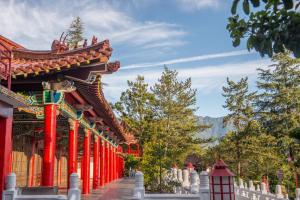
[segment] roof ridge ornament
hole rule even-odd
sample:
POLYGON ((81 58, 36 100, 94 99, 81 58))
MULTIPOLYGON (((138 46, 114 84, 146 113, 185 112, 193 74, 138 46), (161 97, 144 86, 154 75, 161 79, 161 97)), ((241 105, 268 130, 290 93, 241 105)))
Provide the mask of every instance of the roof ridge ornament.
POLYGON ((61 35, 59 40, 55 40, 52 42, 51 49, 54 52, 59 53, 69 50, 69 47, 65 42, 66 39, 68 35, 67 33, 62 41, 62 38, 64 34, 64 31, 61 35))

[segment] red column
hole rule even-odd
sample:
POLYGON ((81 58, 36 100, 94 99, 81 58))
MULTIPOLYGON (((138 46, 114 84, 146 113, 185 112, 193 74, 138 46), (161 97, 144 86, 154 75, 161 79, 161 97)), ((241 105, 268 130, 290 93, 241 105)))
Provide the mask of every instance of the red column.
POLYGON ((105 171, 106 169, 105 174, 105 183, 109 183, 109 168, 110 166, 109 163, 110 165, 109 160, 110 157, 109 152, 109 144, 110 143, 106 142, 105 153, 105 171))
POLYGON ((128 151, 127 149, 128 152, 126 153, 131 154, 131 144, 128 144, 128 151))
POLYGON ((113 181, 114 180, 115 170, 115 165, 114 158, 115 160, 114 150, 114 146, 112 146, 111 149, 112 158, 111 163, 112 161, 112 167, 111 180, 113 181))
POLYGON ((112 145, 109 145, 109 182, 113 181, 112 180, 113 170, 113 154, 112 149, 113 149, 112 145))
POLYGON ((105 163, 105 145, 106 145, 104 141, 101 139, 100 145, 101 143, 100 150, 100 186, 103 186, 105 182, 105 165, 104 167, 105 163))
POLYGON ((69 119, 69 148, 68 167, 68 187, 69 189, 69 185, 70 175, 73 173, 77 173, 77 169, 78 157, 77 153, 78 149, 78 121, 76 120, 69 119))
POLYGON ((34 180, 35 164, 35 137, 32 137, 31 140, 31 150, 30 165, 31 171, 30 169, 30 173, 29 184, 28 184, 31 188, 34 184, 34 180))
POLYGON ((83 171, 83 175, 82 192, 84 194, 89 194, 90 190, 89 185, 90 185, 89 181, 90 183, 90 135, 91 133, 89 129, 86 129, 85 132, 84 142, 83 163, 82 169, 83 171))
POLYGON ((116 148, 115 146, 113 150, 114 152, 114 180, 118 179, 117 178, 116 176, 117 174, 116 161, 116 148))
MULTIPOLYGON (((2 192, 4 188, 5 181, 5 177, 11 172, 11 161, 12 141, 12 117, 6 118, 4 118, 0 117, 0 200, 2 199, 2 192)), ((11 112, 12 114, 12 110, 11 108, 11 112)))
POLYGON ((100 141, 98 136, 95 135, 94 140, 94 147, 93 164, 93 189, 97 189, 98 185, 98 180, 99 164, 99 145, 100 141))
POLYGON ((118 169, 119 164, 119 160, 118 149, 119 149, 117 146, 116 151, 116 179, 120 178, 119 177, 119 167, 118 169))
POLYGON ((56 137, 56 115, 57 105, 53 104, 47 104, 49 105, 45 105, 44 110, 45 119, 44 120, 44 145, 42 175, 42 180, 41 185, 44 186, 53 186, 54 184, 54 169, 55 157, 56 137))
POLYGON ((139 158, 140 154, 140 145, 138 144, 136 144, 137 155, 139 158))

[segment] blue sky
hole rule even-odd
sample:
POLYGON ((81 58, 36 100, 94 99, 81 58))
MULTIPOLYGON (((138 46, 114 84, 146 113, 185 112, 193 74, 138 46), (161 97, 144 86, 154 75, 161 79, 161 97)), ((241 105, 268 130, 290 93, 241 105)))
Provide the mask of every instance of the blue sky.
POLYGON ((0 0, 0 33, 30 49, 49 49, 53 40, 59 37, 62 32, 66 30, 74 17, 80 16, 84 22, 85 30, 84 36, 90 40, 94 34, 100 40, 109 39, 114 50, 111 60, 120 60, 122 69, 111 75, 105 75, 102 80, 108 85, 104 87, 104 92, 107 99, 112 102, 118 100, 121 92, 125 90, 127 85, 126 81, 135 79, 138 74, 145 76, 146 81, 151 85, 160 77, 164 63, 170 68, 178 70, 180 79, 192 78, 193 87, 197 89, 197 103, 199 115, 216 117, 226 115, 227 111, 221 107, 225 101, 222 95, 222 87, 226 81, 226 77, 237 80, 244 76, 249 76, 250 88, 254 91, 258 67, 264 68, 270 64, 270 59, 262 58, 255 52, 248 52, 245 48, 244 42, 238 49, 233 47, 226 27, 227 19, 230 15, 231 0, 225 0, 105 0, 84 0, 80 1, 70 0, 53 0, 49 1, 43 0, 39 1, 31 0, 26 1, 18 0, 12 1, 0 0))

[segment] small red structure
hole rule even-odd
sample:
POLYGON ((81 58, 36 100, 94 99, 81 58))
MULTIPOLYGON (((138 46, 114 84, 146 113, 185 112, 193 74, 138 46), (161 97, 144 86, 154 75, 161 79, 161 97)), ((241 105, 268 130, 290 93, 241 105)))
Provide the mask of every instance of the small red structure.
POLYGON ((193 170, 194 168, 193 164, 190 162, 187 164, 187 168, 193 170))
POLYGON ((234 181, 233 177, 235 176, 228 168, 224 161, 220 159, 215 164, 212 171, 209 176, 210 176, 210 199, 213 200, 235 200, 234 189, 234 181))

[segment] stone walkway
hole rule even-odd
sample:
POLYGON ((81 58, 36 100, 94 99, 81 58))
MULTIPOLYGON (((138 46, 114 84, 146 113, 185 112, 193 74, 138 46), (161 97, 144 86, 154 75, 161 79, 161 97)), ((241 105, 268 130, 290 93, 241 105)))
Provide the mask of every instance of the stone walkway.
POLYGON ((124 178, 123 178, 107 185, 99 189, 95 190, 93 190, 91 194, 87 195, 82 195, 82 199, 85 200, 128 200, 132 198, 134 185, 134 179, 124 178))

